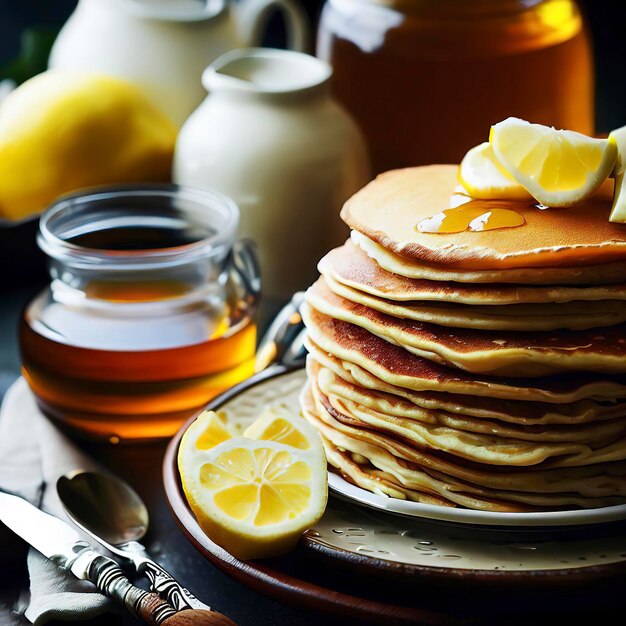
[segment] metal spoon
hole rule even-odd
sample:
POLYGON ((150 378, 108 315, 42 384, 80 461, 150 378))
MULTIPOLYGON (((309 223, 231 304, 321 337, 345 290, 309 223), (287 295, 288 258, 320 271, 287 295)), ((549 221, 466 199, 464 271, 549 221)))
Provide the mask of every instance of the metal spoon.
POLYGON ((147 509, 140 497, 129 485, 119 479, 107 474, 77 470, 60 477, 57 482, 57 493, 68 515, 76 525, 113 553, 131 561, 138 573, 146 576, 149 581, 151 590, 163 596, 176 610, 193 609, 201 609, 210 610, 208 606, 197 599, 158 564, 149 557, 143 545, 138 542, 145 536, 148 528, 149 517, 147 509))

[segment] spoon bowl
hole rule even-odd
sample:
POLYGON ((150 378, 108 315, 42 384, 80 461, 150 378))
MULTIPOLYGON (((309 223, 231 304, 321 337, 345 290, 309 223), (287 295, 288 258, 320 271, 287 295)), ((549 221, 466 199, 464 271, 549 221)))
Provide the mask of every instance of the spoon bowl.
POLYGON ((61 476, 57 482, 57 493, 68 514, 79 527, 112 547, 118 547, 133 541, 138 541, 144 537, 148 529, 149 515, 146 507, 139 495, 126 482, 104 473, 79 471, 61 476))

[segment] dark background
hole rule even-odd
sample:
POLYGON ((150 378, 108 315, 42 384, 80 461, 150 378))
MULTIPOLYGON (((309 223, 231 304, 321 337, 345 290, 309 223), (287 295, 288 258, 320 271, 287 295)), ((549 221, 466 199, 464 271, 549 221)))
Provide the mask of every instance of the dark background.
MULTIPOLYGON (((594 42, 596 65, 596 129, 600 134, 616 127, 626 124, 626 0, 584 0, 580 2, 587 14, 594 42)), ((0 0, 0 78, 10 64, 19 56, 24 29, 35 26, 47 32, 51 38, 76 5, 76 0, 0 0)), ((323 0, 299 0, 308 12, 313 23, 317 23, 323 0)), ((282 31, 281 24, 277 21, 272 26, 267 43, 280 46, 282 31)), ((42 46, 45 39, 42 35, 42 46)))

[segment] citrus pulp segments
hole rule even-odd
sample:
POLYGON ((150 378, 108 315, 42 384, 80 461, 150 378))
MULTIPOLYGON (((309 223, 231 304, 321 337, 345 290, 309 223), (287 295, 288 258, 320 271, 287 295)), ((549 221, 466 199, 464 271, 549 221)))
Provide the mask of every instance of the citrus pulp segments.
POLYGON ((260 417, 256 420, 244 431, 243 435, 251 439, 262 441, 273 441, 294 447, 303 450, 313 450, 322 455, 324 454, 321 438, 315 429, 301 417, 295 418, 285 410, 274 407, 268 407, 262 412, 260 417))
POLYGON ((210 450, 202 451, 196 450, 192 457, 178 458, 184 489, 190 505, 202 528, 211 538, 241 559, 265 557, 282 553, 295 545, 301 533, 316 522, 324 512, 327 499, 327 473, 325 457, 315 450, 305 451, 272 441, 256 441, 243 437, 238 437, 223 442, 210 450))
POLYGON ((302 418, 276 408, 266 408, 258 419, 250 425, 243 436, 234 438, 227 425, 216 412, 205 411, 189 426, 181 441, 178 460, 183 488, 191 508, 206 534, 241 559, 265 557, 282 553, 293 547, 304 530, 314 524, 323 514, 327 499, 327 472, 325 455, 319 434, 302 418))
POLYGON ((225 422, 221 419, 219 415, 213 411, 203 411, 190 426, 185 433, 181 445, 181 449, 188 449, 192 448, 200 450, 208 450, 233 437, 225 422))

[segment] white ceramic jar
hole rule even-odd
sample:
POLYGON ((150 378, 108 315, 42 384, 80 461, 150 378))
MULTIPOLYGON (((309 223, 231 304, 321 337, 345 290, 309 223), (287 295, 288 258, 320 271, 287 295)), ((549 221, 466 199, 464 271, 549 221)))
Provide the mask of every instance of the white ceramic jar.
POLYGON ((210 94, 181 129, 175 153, 173 177, 176 183, 217 190, 234 198, 241 210, 240 234, 257 242, 263 277, 264 297, 273 303, 283 300, 315 280, 317 262, 329 248, 342 242, 349 233, 338 217, 343 202, 370 179, 370 167, 364 140, 353 121, 330 96, 328 83, 332 73, 329 65, 309 55, 286 51, 255 48, 232 51, 223 56, 205 70, 202 81, 210 94))
POLYGON ((227 51, 240 46, 260 44, 265 24, 271 11, 280 10, 285 20, 289 48, 304 50, 309 36, 305 13, 296 0, 241 0, 235 3, 228 0, 79 0, 77 7, 55 40, 49 60, 49 67, 102 73, 120 77, 136 84, 177 124, 181 125, 206 96, 201 83, 202 72, 208 64, 227 51))

